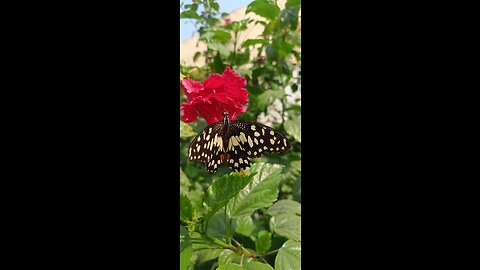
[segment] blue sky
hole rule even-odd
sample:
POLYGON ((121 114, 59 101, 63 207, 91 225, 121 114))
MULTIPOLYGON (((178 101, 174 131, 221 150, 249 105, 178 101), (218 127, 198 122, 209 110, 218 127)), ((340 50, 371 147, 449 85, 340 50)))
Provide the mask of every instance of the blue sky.
MULTIPOLYGON (((216 0, 219 5, 220 9, 220 13, 224 12, 229 13, 235 9, 241 7, 245 7, 253 1, 254 0, 216 0)), ((180 19, 180 38, 182 42, 192 36, 196 29, 194 24, 192 20, 186 19, 180 19)), ((193 2, 190 0, 179 0, 185 4, 190 4, 193 2)))

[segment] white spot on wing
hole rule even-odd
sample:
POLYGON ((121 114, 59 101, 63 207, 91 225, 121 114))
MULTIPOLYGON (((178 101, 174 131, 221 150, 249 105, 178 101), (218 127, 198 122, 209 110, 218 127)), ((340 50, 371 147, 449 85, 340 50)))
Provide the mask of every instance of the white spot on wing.
POLYGON ((273 137, 274 134, 274 131, 272 130, 271 129, 270 133, 273 137))
POLYGON ((270 139, 270 143, 273 144, 276 142, 272 139, 270 139))
POLYGON ((259 137, 260 135, 260 133, 256 131, 254 132, 254 136, 259 137))
POLYGON ((262 139, 260 139, 260 143, 262 143, 263 145, 264 140, 262 139))
POLYGON ((251 125, 251 130, 255 131, 256 129, 255 125, 251 125))
POLYGON ((239 136, 241 142, 244 143, 247 141, 247 140, 244 133, 242 131, 240 134, 240 138, 239 136))
POLYGON ((254 138, 254 141, 257 146, 259 143, 257 139, 258 138, 254 138))
POLYGON ((248 144, 251 146, 249 147, 253 147, 253 142, 250 136, 248 136, 248 144))

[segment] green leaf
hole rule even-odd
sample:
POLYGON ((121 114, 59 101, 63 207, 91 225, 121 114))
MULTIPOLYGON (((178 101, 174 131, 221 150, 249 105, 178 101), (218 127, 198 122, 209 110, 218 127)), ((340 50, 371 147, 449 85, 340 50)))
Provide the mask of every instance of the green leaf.
POLYGON ((285 94, 283 91, 267 90, 259 95, 258 95, 256 102, 257 106, 257 108, 261 111, 265 111, 268 106, 272 104, 275 100, 276 99, 282 99, 285 94))
POLYGON ((299 179, 295 181, 293 185, 293 189, 292 193, 294 200, 301 202, 301 178, 299 178, 299 179))
POLYGON ((183 139, 192 137, 196 135, 196 134, 193 130, 193 129, 190 125, 185 123, 182 121, 180 121, 180 138, 183 139))
POLYGON ((232 250, 226 249, 221 252, 220 255, 218 259, 218 265, 221 266, 226 264, 239 263, 241 263, 240 262, 242 258, 232 250))
POLYGON ((254 45, 260 44, 265 45, 263 44, 268 44, 268 42, 266 40, 262 39, 249 39, 245 41, 244 41, 242 45, 243 49, 244 48, 254 45))
POLYGON ((247 6, 246 14, 247 13, 252 12, 260 16, 268 19, 273 20, 277 17, 280 12, 280 10, 278 6, 277 5, 266 0, 255 0, 247 6))
POLYGON ((257 209, 270 206, 277 198, 279 192, 278 187, 281 180, 281 172, 284 166, 277 164, 269 164, 261 162, 263 163, 254 163, 250 169, 251 175, 255 175, 252 181, 229 202, 227 208, 227 213, 233 218, 245 215, 250 215, 257 209))
POLYGON ((301 270, 301 243, 291 240, 287 240, 279 250, 275 259, 275 270, 287 270, 296 269, 301 270))
POLYGON ((238 72, 238 74, 243 77, 250 76, 248 77, 252 77, 252 70, 250 69, 240 69, 236 71, 238 72))
POLYGON ((286 238, 299 241, 301 238, 301 217, 296 215, 288 214, 282 214, 274 216, 270 219, 270 225, 273 231, 279 235, 286 237, 286 238))
POLYGON ((230 52, 226 47, 225 45, 217 42, 209 42, 208 44, 207 42, 207 47, 212 50, 219 52, 221 56, 225 58, 229 56, 230 52))
POLYGON ((301 116, 297 115, 292 118, 289 119, 284 122, 284 127, 287 133, 291 135, 295 140, 301 143, 301 116))
POLYGON ((198 59, 202 54, 202 53, 197 51, 194 55, 193 60, 195 63, 198 59))
POLYGON ((273 268, 268 264, 262 263, 257 261, 252 261, 245 264, 244 265, 244 269, 249 270, 276 270, 273 268))
POLYGON ((233 172, 227 175, 224 175, 215 181, 208 189, 205 195, 204 202, 208 209, 208 211, 205 217, 207 219, 209 218, 228 203, 228 201, 244 188, 247 184, 251 182, 255 174, 250 174, 247 176, 241 176, 239 173, 233 172))
POLYGON ((192 211, 193 213, 191 201, 184 195, 181 194, 180 197, 180 220, 184 221, 191 220, 192 220, 192 211))
POLYGON ((282 11, 280 16, 281 20, 281 25, 284 27, 289 27, 291 31, 292 30, 296 30, 298 23, 298 18, 299 8, 297 7, 288 7, 283 10, 282 11))
POLYGON ((267 252, 270 248, 271 244, 271 233, 267 231, 263 230, 259 232, 255 243, 256 251, 259 253, 263 253, 267 252))
POLYGON ((272 46, 273 45, 268 45, 266 48, 266 52, 267 58, 269 61, 273 61, 277 60, 278 54, 277 49, 272 46))
MULTIPOLYGON (((284 57, 291 55, 293 49, 293 45, 287 42, 282 42, 279 47, 278 50, 278 56, 282 58, 286 58, 284 57)), ((288 67, 287 68, 288 70, 288 67)))
POLYGON ((223 43, 227 42, 231 40, 231 34, 225 31, 219 30, 212 30, 213 35, 214 33, 213 38, 217 41, 223 43))
POLYGON ((217 270, 276 270, 273 268, 268 264, 263 263, 256 261, 250 261, 246 263, 245 262, 245 258, 244 261, 243 265, 232 263, 223 264, 218 267, 217 270))
POLYGON ((180 270, 185 270, 191 261, 193 250, 191 241, 190 241, 188 232, 185 227, 181 226, 180 227, 180 270))
MULTIPOLYGON (((208 234, 214 237, 221 238, 225 238, 226 227, 225 224, 225 215, 223 211, 219 211, 216 213, 210 218, 209 223, 207 230, 208 234)), ((232 222, 232 226, 231 230, 233 231, 237 228, 235 222, 232 222)))
POLYGON ((180 19, 201 19, 201 18, 195 11, 191 10, 189 10, 182 12, 180 15, 180 19))
POLYGON ((301 215, 301 205, 299 202, 291 200, 285 199, 287 200, 280 200, 278 201, 269 208, 266 212, 266 214, 268 214, 272 216, 276 216, 282 214, 286 214, 301 215))
POLYGON ((237 219, 236 233, 246 236, 251 236, 251 234, 255 228, 256 227, 251 217, 249 216, 243 216, 237 219))
POLYGON ((217 270, 244 270, 246 269, 242 266, 238 264, 228 263, 229 264, 224 264, 218 267, 217 270))
POLYGON ((300 7, 301 5, 301 0, 287 0, 285 7, 291 7, 295 6, 296 7, 300 7))

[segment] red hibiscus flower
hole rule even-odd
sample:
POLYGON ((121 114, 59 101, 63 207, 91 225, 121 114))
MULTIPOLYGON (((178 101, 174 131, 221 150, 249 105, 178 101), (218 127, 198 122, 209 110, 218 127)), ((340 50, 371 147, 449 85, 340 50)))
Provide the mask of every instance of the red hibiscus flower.
POLYGON ((186 78, 181 81, 182 88, 187 98, 187 102, 182 103, 181 108, 183 115, 181 118, 183 122, 193 122, 197 121, 197 116, 200 115, 210 124, 222 119, 224 112, 228 112, 230 120, 234 120, 240 114, 247 110, 243 107, 248 101, 248 91, 244 88, 246 85, 246 80, 233 71, 227 66, 223 74, 212 74, 202 83, 186 78))

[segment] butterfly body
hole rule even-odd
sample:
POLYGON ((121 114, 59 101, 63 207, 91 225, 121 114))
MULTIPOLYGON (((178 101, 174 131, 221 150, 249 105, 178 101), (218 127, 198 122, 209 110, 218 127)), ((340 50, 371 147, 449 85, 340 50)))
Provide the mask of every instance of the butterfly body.
POLYGON ((270 127, 258 123, 245 121, 236 120, 230 121, 228 117, 228 113, 224 113, 222 120, 209 125, 202 130, 193 140, 188 150, 189 161, 199 161, 203 162, 209 172, 216 172, 222 163, 226 162, 231 169, 237 171, 250 167, 250 159, 259 157, 266 153, 278 152, 282 152, 291 148, 290 142, 281 134, 270 127))

